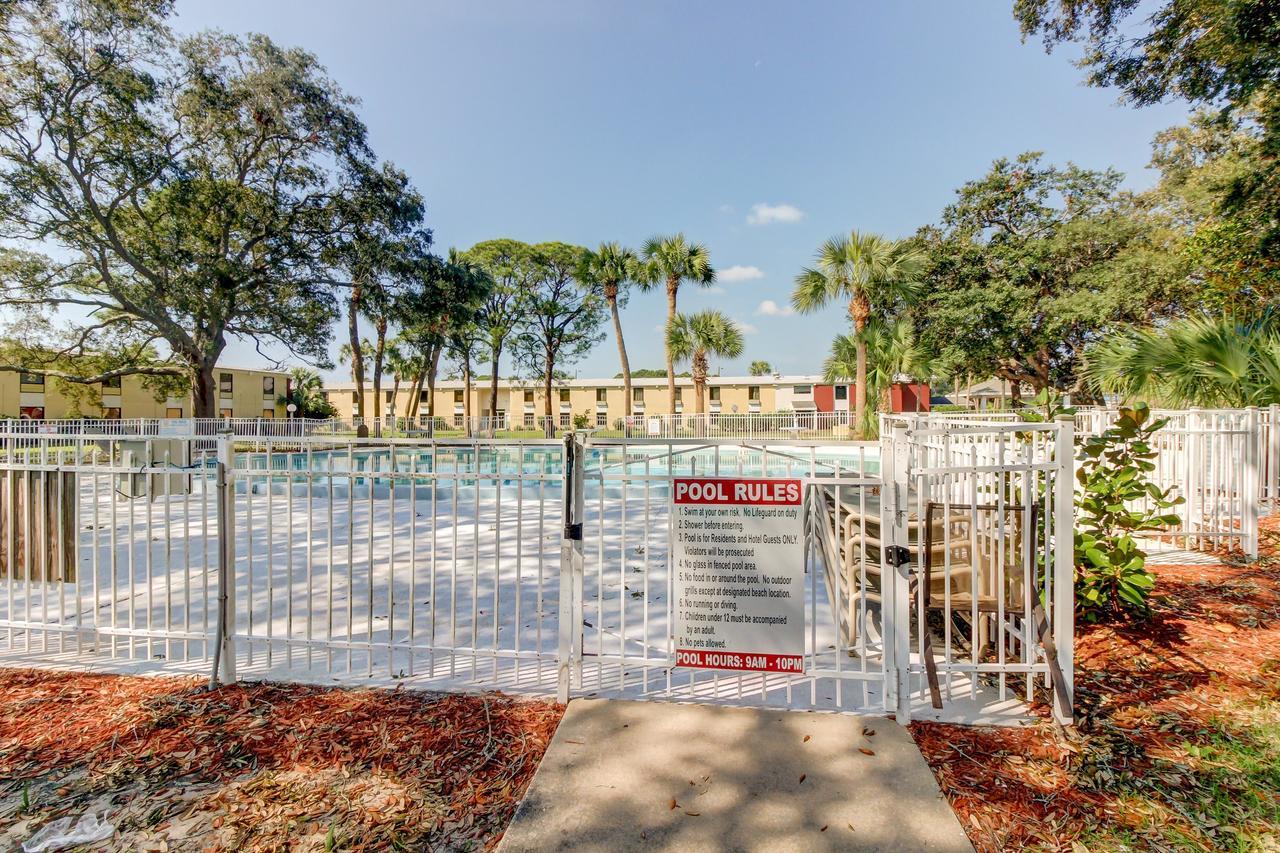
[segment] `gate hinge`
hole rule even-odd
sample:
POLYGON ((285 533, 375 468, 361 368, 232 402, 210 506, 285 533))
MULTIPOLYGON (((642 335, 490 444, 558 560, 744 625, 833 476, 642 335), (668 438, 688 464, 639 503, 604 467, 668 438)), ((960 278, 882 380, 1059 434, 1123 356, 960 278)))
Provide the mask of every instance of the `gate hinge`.
POLYGON ((569 540, 574 541, 582 541, 583 537, 583 523, 570 523, 565 525, 564 530, 564 537, 569 540))
POLYGON ((884 558, 887 565, 897 568, 910 563, 910 553, 907 547, 899 545, 893 545, 886 548, 884 558))

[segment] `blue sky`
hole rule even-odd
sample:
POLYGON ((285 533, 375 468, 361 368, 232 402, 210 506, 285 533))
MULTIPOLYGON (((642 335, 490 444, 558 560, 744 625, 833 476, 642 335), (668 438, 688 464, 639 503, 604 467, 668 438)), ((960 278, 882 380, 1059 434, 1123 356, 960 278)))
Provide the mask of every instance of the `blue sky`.
MULTIPOLYGON (((1036 148, 1053 161, 1122 169, 1134 189, 1150 186, 1149 143, 1154 132, 1185 119, 1179 104, 1138 110, 1117 104, 1115 92, 1084 87, 1071 49, 1046 55, 1038 41, 1022 44, 1005 0, 891 3, 635 2, 332 2, 328 0, 179 0, 179 30, 256 31, 314 52, 344 89, 358 98, 376 150, 408 171, 424 194, 439 252, 495 237, 565 241, 591 246, 608 239, 637 247, 649 235, 679 231, 708 245, 716 269, 739 273, 710 291, 681 290, 682 311, 716 306, 747 326, 744 358, 718 366, 732 374, 757 357, 788 373, 816 372, 845 315, 838 306, 814 317, 780 316, 761 303, 786 306, 793 276, 827 236, 854 228, 901 237, 936 219, 962 182, 980 176, 994 158, 1036 148)), ((633 367, 660 367, 664 300, 657 294, 636 294, 623 317, 633 367)), ((571 370, 581 376, 617 373, 616 347, 610 337, 571 370)), ((227 363, 258 364, 262 359, 240 343, 223 358, 227 363)))

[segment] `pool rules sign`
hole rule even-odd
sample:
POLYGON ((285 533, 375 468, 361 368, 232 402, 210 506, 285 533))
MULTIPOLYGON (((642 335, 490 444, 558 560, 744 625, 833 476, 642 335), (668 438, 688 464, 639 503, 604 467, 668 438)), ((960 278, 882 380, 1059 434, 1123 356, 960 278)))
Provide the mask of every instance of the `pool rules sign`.
POLYGON ((715 478, 674 478, 672 495, 673 545, 672 553, 676 604, 675 636, 676 666, 696 668, 801 673, 804 665, 804 624, 803 485, 800 479, 715 478))

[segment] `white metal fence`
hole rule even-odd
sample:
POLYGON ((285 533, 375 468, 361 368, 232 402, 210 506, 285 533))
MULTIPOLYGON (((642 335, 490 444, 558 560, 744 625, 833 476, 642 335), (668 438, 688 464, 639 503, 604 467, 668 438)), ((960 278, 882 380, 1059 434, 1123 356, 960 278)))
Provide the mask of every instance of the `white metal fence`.
POLYGON ((938 701, 979 703, 1023 695, 1070 655, 1070 567, 1057 543, 1070 542, 1070 505, 1056 491, 1070 484, 1069 426, 1051 424, 1029 430, 1011 425, 939 427, 901 420, 878 445, 670 438, 660 440, 573 436, 564 441, 222 435, 210 451, 207 438, 0 431, 0 655, 9 660, 99 662, 208 671, 220 653, 222 676, 380 680, 414 679, 415 684, 737 702, 794 707, 911 712, 938 701), (692 476, 796 477, 805 483, 805 667, 801 674, 717 673, 674 666, 670 494, 673 477, 692 476), (952 513, 972 505, 967 528, 952 513), (977 591, 965 613, 964 591, 977 591))
MULTIPOLYGON (((1151 537, 1179 547, 1224 553, 1235 552, 1256 560, 1259 552, 1259 520, 1266 510, 1274 510, 1280 500, 1280 406, 1262 408, 1226 409, 1153 410, 1152 417, 1168 422, 1154 434, 1151 445, 1156 454, 1154 471, 1149 474, 1150 481, 1185 501, 1173 510, 1180 518, 1180 523, 1151 537)), ((1076 434, 1082 438, 1099 435, 1116 423, 1119 409, 1080 407, 1074 415, 1076 434)), ((1022 419, 1014 412, 951 412, 926 415, 928 422, 956 424, 1019 423, 1022 419)))

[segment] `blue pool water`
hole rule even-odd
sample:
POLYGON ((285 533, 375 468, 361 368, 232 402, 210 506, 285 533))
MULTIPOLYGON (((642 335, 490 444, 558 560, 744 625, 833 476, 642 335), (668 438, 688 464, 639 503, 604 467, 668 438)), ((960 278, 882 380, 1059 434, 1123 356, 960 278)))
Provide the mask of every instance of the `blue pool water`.
MULTIPOLYGON (((689 447, 658 445, 610 445, 588 449, 584 467, 586 478, 637 476, 792 476, 873 475, 880 471, 877 446, 813 447, 772 446, 766 449, 733 445, 689 447)), ((479 475, 487 480, 496 476, 555 476, 564 472, 563 449, 558 446, 512 444, 483 446, 402 447, 362 449, 353 448, 288 452, 240 454, 237 469, 278 473, 281 479, 289 479, 289 472, 298 472, 300 480, 308 479, 307 472, 338 475, 384 474, 388 473, 460 476, 479 475)))

